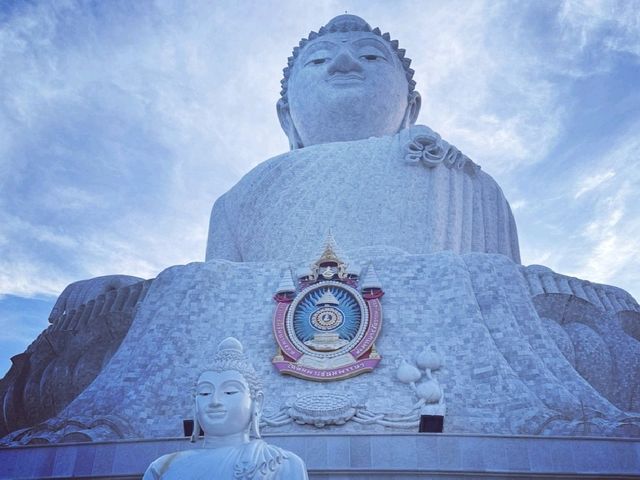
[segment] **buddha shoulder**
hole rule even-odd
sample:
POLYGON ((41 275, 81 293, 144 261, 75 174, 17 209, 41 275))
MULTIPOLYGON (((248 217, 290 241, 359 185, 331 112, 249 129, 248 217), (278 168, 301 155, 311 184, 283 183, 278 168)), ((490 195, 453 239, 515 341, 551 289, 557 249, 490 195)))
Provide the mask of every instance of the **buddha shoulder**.
POLYGON ((159 480, 164 478, 167 473, 175 463, 181 463, 181 460, 187 459, 192 456, 197 455, 198 451, 192 450, 187 450, 183 451, 166 454, 160 457, 151 463, 145 472, 142 480, 159 480))

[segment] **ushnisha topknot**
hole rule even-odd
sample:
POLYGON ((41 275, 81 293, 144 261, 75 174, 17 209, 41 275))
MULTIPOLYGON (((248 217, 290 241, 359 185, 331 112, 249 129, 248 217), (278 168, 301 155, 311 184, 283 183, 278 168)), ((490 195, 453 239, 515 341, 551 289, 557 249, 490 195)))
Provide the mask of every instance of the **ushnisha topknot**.
POLYGON ((262 391, 262 387, 255 370, 244 354, 242 345, 240 341, 233 337, 228 337, 221 341, 215 354, 211 366, 204 371, 222 372, 231 370, 239 372, 245 379, 249 387, 251 397, 255 399, 258 393, 262 391))
POLYGON ((288 80, 296 60, 302 49, 308 42, 324 35, 340 32, 352 32, 356 31, 369 32, 382 38, 389 44, 398 57, 405 71, 409 94, 415 89, 416 82, 413 80, 414 70, 410 68, 411 59, 405 56, 405 49, 399 48, 399 42, 396 40, 391 40, 390 33, 382 33, 378 27, 372 29, 368 23, 363 19, 355 15, 348 14, 344 14, 333 18, 324 26, 320 28, 318 32, 311 31, 307 38, 301 39, 298 46, 293 49, 292 56, 288 57, 287 65, 283 70, 283 78, 281 81, 281 97, 284 102, 287 102, 288 80))

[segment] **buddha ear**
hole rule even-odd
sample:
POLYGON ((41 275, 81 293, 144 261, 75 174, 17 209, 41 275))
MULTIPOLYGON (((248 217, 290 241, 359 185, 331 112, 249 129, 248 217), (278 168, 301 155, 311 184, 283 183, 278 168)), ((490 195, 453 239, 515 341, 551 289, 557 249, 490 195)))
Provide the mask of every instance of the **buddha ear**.
POLYGON ((262 413, 264 401, 264 396, 262 392, 258 392, 254 400, 254 411, 259 417, 262 413))
POLYGON ((262 392, 258 392, 253 402, 253 410, 249 428, 249 434, 255 438, 261 438, 260 429, 260 421, 263 407, 263 403, 264 397, 262 392))
POLYGON ((190 441, 192 443, 196 442, 199 437, 200 427, 199 421, 198 418, 198 409, 197 402, 194 406, 194 412, 193 429, 190 441))
POLYGON ((406 128, 411 126, 415 124, 417 120, 420 111, 421 105, 421 97, 418 91, 413 91, 409 93, 408 104, 403 121, 402 128, 406 128))
POLYGON ((281 127, 285 133, 289 140, 290 150, 294 150, 303 147, 301 140, 292 120, 288 103, 282 98, 278 100, 276 107, 279 120, 281 127))

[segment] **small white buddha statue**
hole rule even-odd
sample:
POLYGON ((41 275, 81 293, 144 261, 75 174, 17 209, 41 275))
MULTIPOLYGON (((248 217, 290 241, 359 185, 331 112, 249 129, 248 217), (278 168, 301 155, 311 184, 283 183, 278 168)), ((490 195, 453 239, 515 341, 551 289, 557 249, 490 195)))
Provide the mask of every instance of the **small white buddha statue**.
POLYGON ((296 455, 260 440, 259 423, 263 402, 263 393, 255 371, 244 355, 241 343, 232 336, 220 342, 212 367, 200 375, 197 381, 195 393, 195 420, 191 442, 196 442, 201 426, 204 433, 204 440, 200 448, 182 451, 165 455, 152 462, 144 474, 143 480, 196 479, 216 479, 295 480, 308 478, 304 462, 296 455))

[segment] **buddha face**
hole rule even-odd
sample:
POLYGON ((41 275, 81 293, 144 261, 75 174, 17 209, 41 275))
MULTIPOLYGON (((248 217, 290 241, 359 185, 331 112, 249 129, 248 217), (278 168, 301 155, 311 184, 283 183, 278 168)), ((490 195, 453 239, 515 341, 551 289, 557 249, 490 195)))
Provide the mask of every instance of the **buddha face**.
POLYGON ((403 128, 415 122, 419 109, 420 98, 416 91, 410 94, 405 72, 400 60, 387 42, 379 36, 368 32, 353 31, 327 34, 310 41, 302 48, 293 68, 288 83, 287 104, 280 102, 278 107, 281 124, 292 141, 292 135, 297 135, 299 146, 308 146, 321 143, 362 139, 374 136, 393 135, 403 128))
POLYGON ((250 395, 250 389, 244 377, 237 371, 230 370, 221 372, 205 371, 199 377, 196 388, 196 411, 199 423, 207 436, 223 436, 246 432, 249 426, 253 412, 254 403, 250 395))

